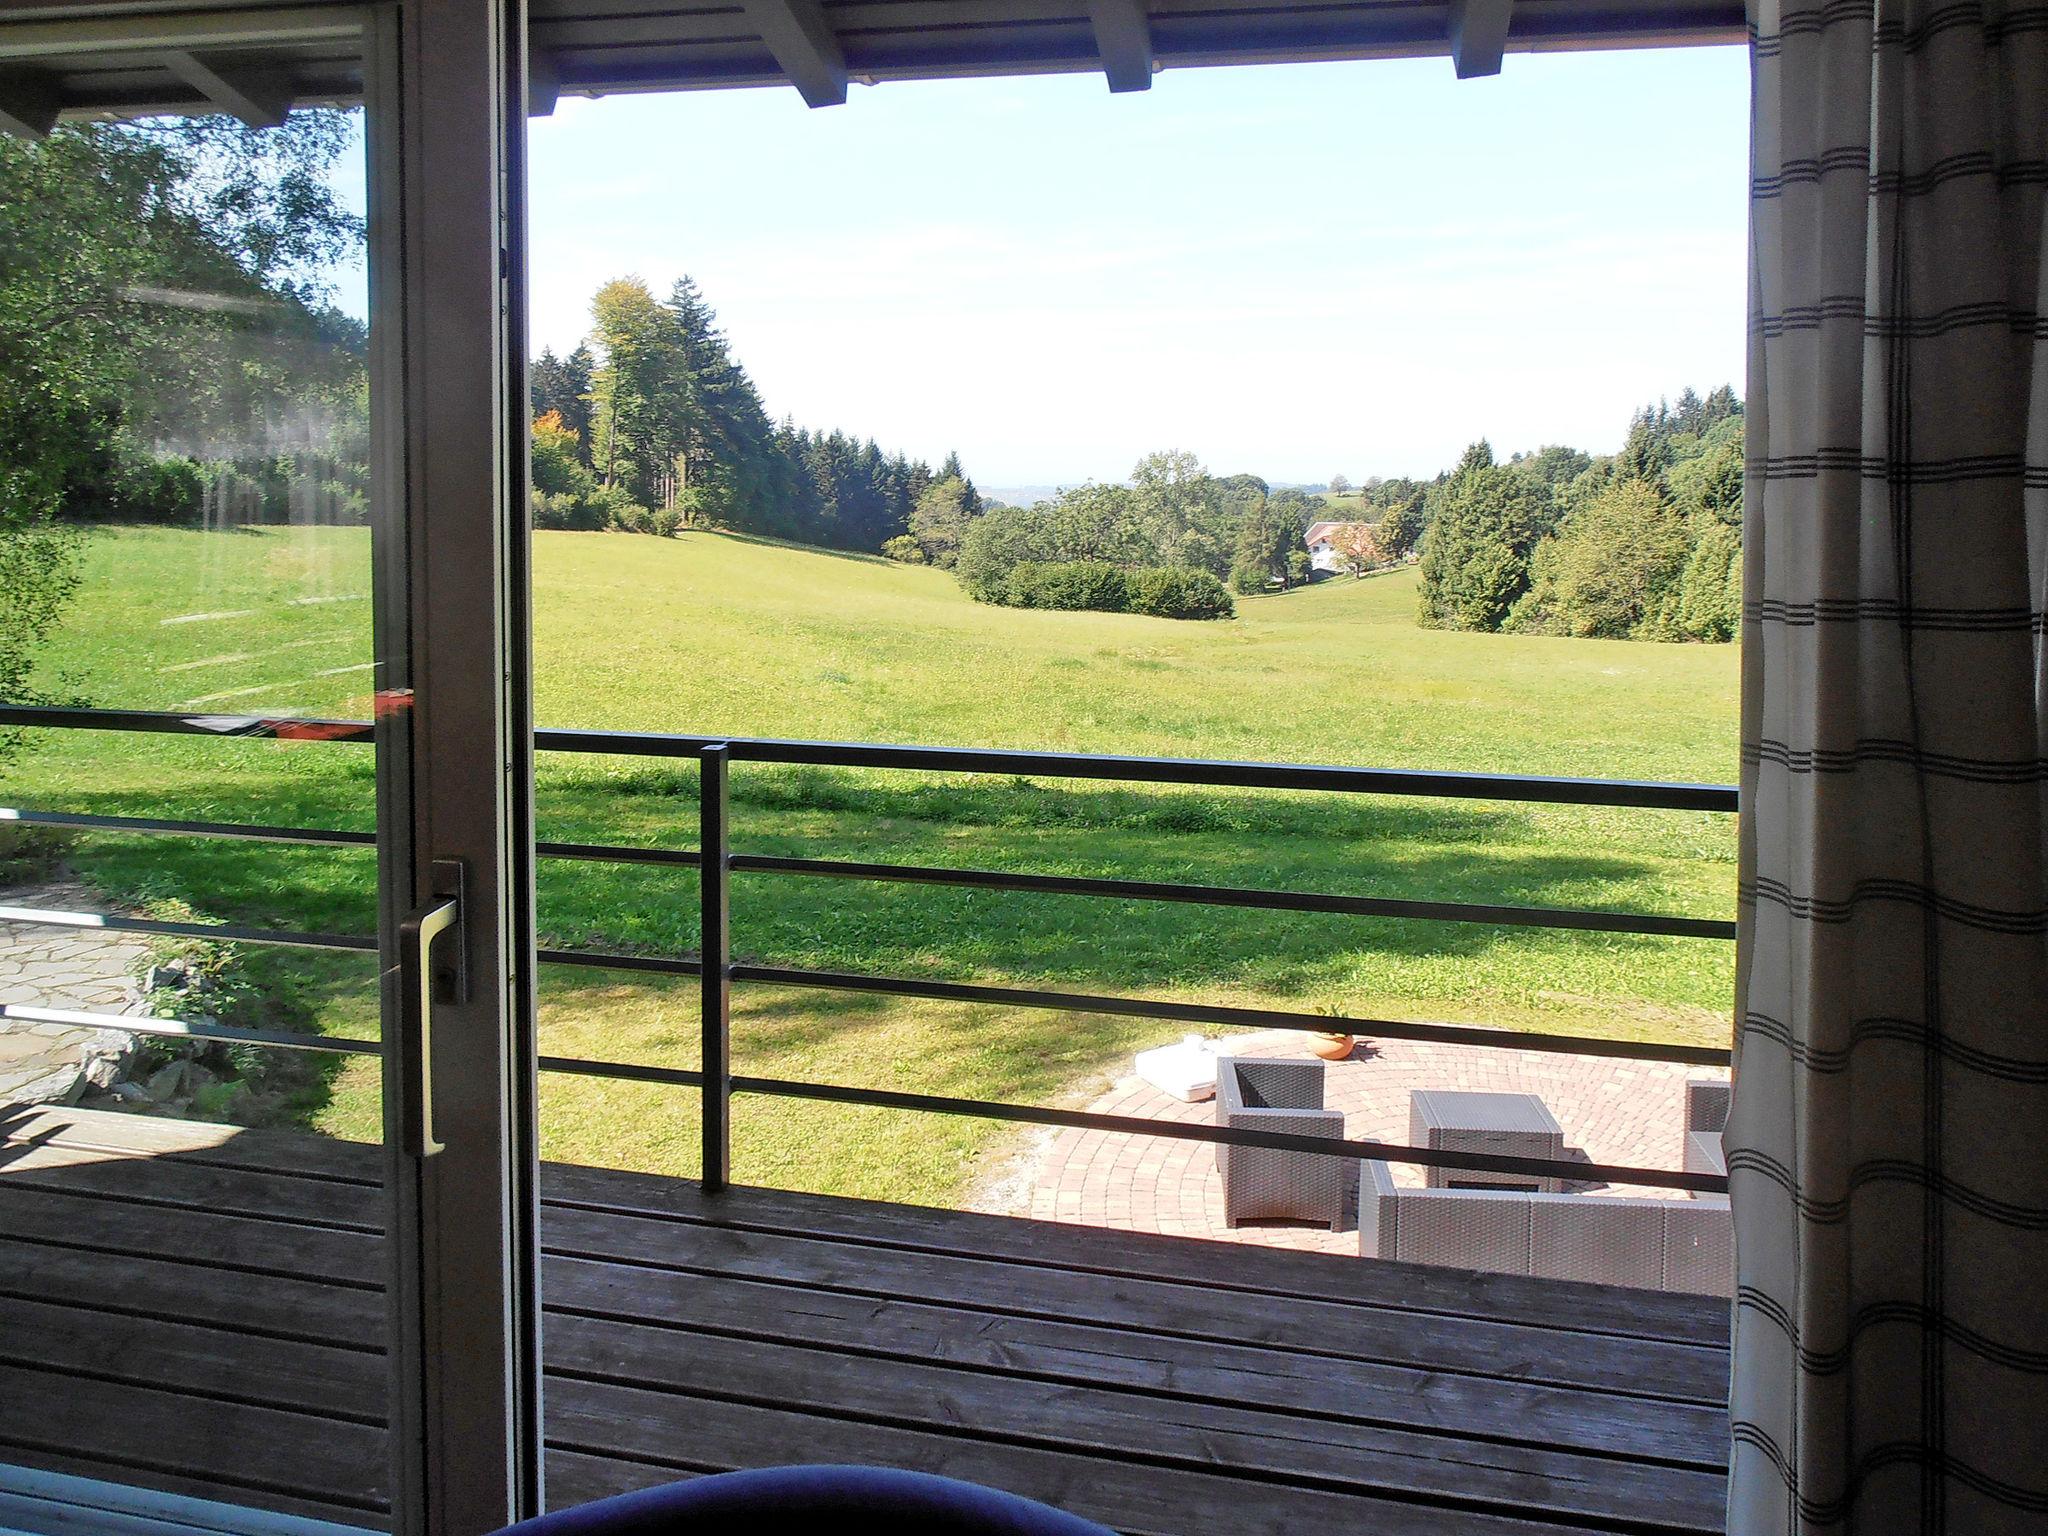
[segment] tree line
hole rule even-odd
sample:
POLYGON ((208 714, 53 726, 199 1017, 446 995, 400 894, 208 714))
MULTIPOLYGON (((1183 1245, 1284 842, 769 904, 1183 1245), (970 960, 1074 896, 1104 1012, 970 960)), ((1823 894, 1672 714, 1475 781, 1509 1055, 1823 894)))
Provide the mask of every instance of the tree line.
POLYGON ((1598 457, 1557 445, 1499 463, 1484 439, 1467 449, 1458 465, 1429 483, 1380 482, 1366 489, 1387 547, 1420 549, 1419 618, 1427 627, 1630 639, 1726 641, 1734 637, 1740 621, 1744 428, 1741 402, 1726 385, 1702 397, 1688 387, 1677 399, 1636 411, 1620 452, 1598 457))
POLYGON ((969 516, 981 511, 981 498, 954 454, 937 469, 836 429, 819 431, 772 421, 698 285, 686 275, 660 300, 641 278, 628 276, 602 284, 592 299, 590 337, 564 357, 547 348, 531 366, 535 526, 670 532, 687 525, 716 527, 826 547, 873 552, 908 532, 915 507, 930 488, 947 482, 969 516))
POLYGON ((1064 489, 1048 501, 1024 508, 992 503, 973 513, 942 483, 927 493, 914 511, 908 536, 884 552, 953 569, 964 590, 980 601, 1013 606, 1104 609, 1183 618, 1218 618, 1235 613, 1230 588, 1247 594, 1296 585, 1310 574, 1303 534, 1321 513, 1320 501, 1295 489, 1274 489, 1254 475, 1213 476, 1192 453, 1168 449, 1140 459, 1127 484, 1092 483, 1064 489))

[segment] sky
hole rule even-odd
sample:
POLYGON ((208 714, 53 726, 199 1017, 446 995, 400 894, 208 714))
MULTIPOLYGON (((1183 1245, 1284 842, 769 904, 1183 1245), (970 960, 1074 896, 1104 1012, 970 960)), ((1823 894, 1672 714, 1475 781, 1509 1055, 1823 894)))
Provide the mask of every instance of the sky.
POLYGON ((952 449, 987 488, 1121 480, 1148 450, 1187 448, 1217 473, 1253 472, 1279 484, 1436 472, 1482 435, 1502 454, 1556 441, 1608 452, 1641 402, 1743 378, 1748 64, 1742 48, 1509 56, 1499 78, 1458 82, 1447 59, 1164 71, 1148 92, 1111 96, 1099 75, 857 85, 845 106, 811 111, 785 88, 564 100, 531 130, 532 347, 568 351, 587 333, 589 295, 607 278, 637 273, 662 293, 685 272, 697 279, 774 416, 845 431, 934 462, 952 449))

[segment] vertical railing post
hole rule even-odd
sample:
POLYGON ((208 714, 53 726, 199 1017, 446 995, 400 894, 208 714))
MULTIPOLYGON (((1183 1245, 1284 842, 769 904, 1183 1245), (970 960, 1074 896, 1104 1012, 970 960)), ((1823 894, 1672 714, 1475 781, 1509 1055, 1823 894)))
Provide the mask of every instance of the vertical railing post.
POLYGON ((702 1188, 708 1192, 723 1191, 730 1179, 730 979, 728 796, 729 745, 716 744, 703 747, 700 757, 700 915, 702 1083, 702 1188))

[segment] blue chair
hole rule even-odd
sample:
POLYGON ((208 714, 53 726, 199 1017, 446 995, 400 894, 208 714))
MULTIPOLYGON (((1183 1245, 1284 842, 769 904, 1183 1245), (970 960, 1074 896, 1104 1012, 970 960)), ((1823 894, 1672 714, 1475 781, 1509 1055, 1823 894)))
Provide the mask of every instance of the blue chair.
POLYGON ((800 1465, 718 1474, 617 1496, 546 1514, 509 1527, 501 1536, 777 1536, 781 1533, 885 1530, 892 1536, 1114 1536, 1106 1528, 1041 1503, 955 1479, 900 1470, 842 1465, 800 1465))

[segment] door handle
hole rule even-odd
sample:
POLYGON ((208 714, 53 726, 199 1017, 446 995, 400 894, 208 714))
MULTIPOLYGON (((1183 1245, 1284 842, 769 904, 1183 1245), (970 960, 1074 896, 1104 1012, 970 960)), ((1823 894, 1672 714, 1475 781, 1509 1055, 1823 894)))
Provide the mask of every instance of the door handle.
POLYGON ((400 931, 401 1045, 407 1056, 403 1113, 404 1151, 417 1158, 431 1157, 445 1149, 435 1133, 433 1081, 433 1011, 436 1000, 460 1002, 463 986, 460 934, 455 932, 456 964, 437 973, 433 965, 435 941, 459 928, 462 912, 459 862, 435 861, 434 871, 437 888, 445 892, 403 918, 400 931))

